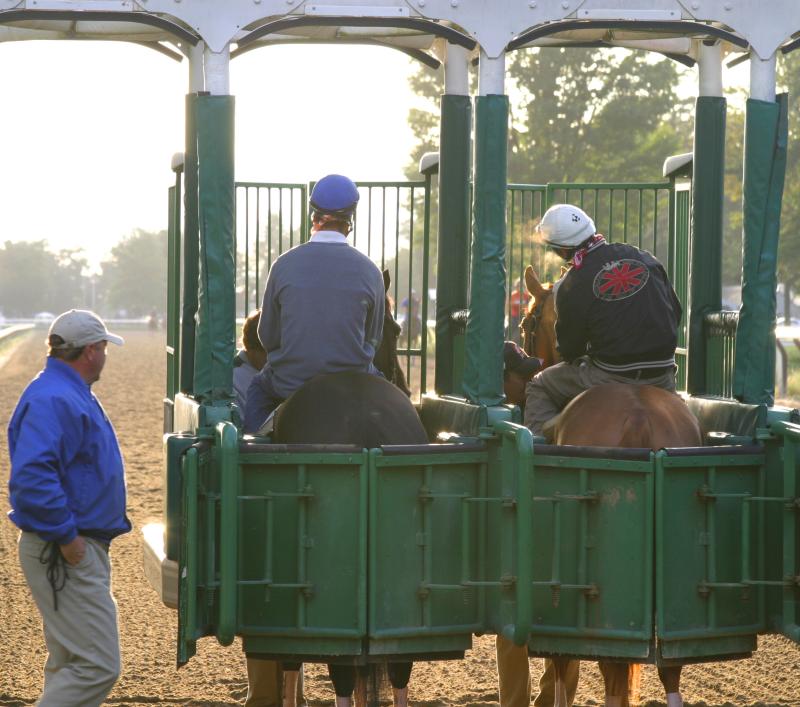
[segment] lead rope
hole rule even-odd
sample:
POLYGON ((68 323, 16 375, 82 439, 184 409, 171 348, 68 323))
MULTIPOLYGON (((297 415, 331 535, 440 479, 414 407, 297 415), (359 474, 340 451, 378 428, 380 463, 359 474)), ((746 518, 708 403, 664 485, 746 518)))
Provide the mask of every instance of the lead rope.
POLYGON ((64 587, 68 578, 66 563, 61 552, 59 545, 55 542, 48 542, 43 547, 40 553, 39 558, 40 564, 47 565, 46 576, 52 590, 54 602, 54 610, 58 612, 57 592, 61 591, 64 587))

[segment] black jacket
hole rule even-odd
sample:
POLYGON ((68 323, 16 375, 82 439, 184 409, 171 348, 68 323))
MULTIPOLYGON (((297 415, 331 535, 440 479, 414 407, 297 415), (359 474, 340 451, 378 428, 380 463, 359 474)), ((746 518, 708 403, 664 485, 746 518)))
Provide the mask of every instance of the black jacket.
POLYGON ((616 243, 600 245, 586 254, 580 268, 572 267, 556 286, 557 338, 562 357, 568 362, 588 354, 599 367, 611 371, 628 371, 644 368, 660 368, 674 365, 674 355, 677 342, 677 329, 682 313, 682 308, 662 266, 653 255, 630 245, 616 243))

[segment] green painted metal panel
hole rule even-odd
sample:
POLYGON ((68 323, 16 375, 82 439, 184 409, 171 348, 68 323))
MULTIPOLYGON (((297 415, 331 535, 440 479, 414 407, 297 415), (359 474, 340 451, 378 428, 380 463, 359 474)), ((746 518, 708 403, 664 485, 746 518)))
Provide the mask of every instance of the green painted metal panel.
POLYGON ((183 484, 183 497, 181 513, 181 537, 179 567, 178 632, 177 665, 181 666, 195 655, 197 639, 215 634, 216 605, 219 582, 215 572, 216 522, 218 515, 218 494, 214 490, 217 486, 212 446, 201 442, 188 449, 182 460, 183 484))
POLYGON ((199 441, 196 436, 183 434, 172 434, 164 436, 164 465, 162 481, 163 494, 163 518, 165 529, 165 550, 167 558, 174 561, 179 559, 180 547, 183 499, 183 457, 187 450, 199 441))
POLYGON ((734 395, 744 402, 773 404, 774 398, 775 338, 774 328, 776 307, 777 259, 781 204, 785 171, 788 134, 787 97, 784 93, 774 103, 748 99, 746 106, 745 157, 743 187, 743 224, 744 234, 743 255, 742 300, 736 346, 736 366, 734 382, 734 395))
POLYGON ((484 631, 486 532, 486 509, 487 453, 448 444, 437 451, 410 455, 384 455, 380 449, 370 452, 369 623, 369 653, 373 655, 388 654, 434 654, 465 650, 471 647, 471 634, 484 631))
POLYGON ((267 446, 251 447, 244 445, 239 456, 240 473, 237 582, 238 600, 237 632, 244 637, 245 650, 262 654, 308 656, 361 656, 366 629, 367 481, 368 458, 366 452, 269 452, 267 446))
POLYGON ((194 395, 200 400, 208 402, 225 402, 233 397, 232 370, 236 335, 235 326, 235 255, 234 232, 234 99, 229 96, 201 95, 195 101, 197 134, 199 230, 200 235, 198 301, 194 378, 194 395))
POLYGON ((652 586, 654 485, 652 460, 634 461, 609 458, 568 457, 537 453, 534 447, 533 461, 529 472, 533 506, 530 522, 532 539, 528 560, 532 569, 531 620, 529 650, 537 655, 562 654, 589 657, 601 656, 646 660, 651 657, 653 599, 652 586))
POLYGON ((470 310, 466 335, 466 356, 463 386, 464 392, 471 401, 487 405, 496 405, 504 401, 502 348, 504 338, 505 278, 507 160, 507 145, 509 104, 507 96, 491 95, 476 97, 475 164, 470 304, 470 310))
POLYGON ((216 457, 219 468, 220 497, 219 540, 219 588, 218 617, 216 635, 220 644, 226 646, 232 643, 237 630, 237 558, 239 545, 238 524, 239 501, 238 432, 237 428, 232 422, 224 421, 217 424, 215 432, 215 445, 216 457))
MULTIPOLYGON (((181 212, 180 203, 182 192, 180 170, 176 174, 175 186, 170 187, 168 197, 168 256, 167 279, 166 346, 167 359, 166 398, 173 401, 179 389, 180 375, 180 305, 181 301, 180 286, 181 224, 181 212)), ((167 425, 165 420, 165 432, 173 432, 172 424, 167 425)))
POLYGON ((779 421, 771 426, 772 431, 779 435, 783 440, 782 459, 782 485, 779 490, 784 499, 780 515, 780 539, 775 544, 780 547, 780 575, 783 580, 779 597, 779 618, 776 629, 781 633, 795 642, 800 644, 800 425, 779 421))
POLYGON ((686 390, 687 372, 688 311, 690 231, 691 191, 686 184, 674 184, 673 189, 674 208, 671 212, 672 225, 670 230, 672 241, 669 251, 671 255, 666 266, 669 277, 684 310, 678 330, 678 343, 676 351, 676 361, 678 368, 676 379, 676 387, 680 390, 686 390))
POLYGON ((689 355, 687 387, 690 394, 704 394, 708 392, 705 381, 706 365, 704 319, 707 313, 721 310, 721 280, 726 109, 726 101, 723 97, 701 96, 696 99, 693 162, 691 240, 691 256, 692 272, 699 274, 691 279, 691 304, 689 312, 689 355))
POLYGON ((438 219, 439 226, 437 256, 436 342, 435 391, 440 394, 458 394, 461 390, 460 371, 463 367, 463 346, 457 346, 451 316, 455 312, 467 308, 469 280, 471 134, 472 122, 472 106, 469 96, 443 95, 441 99, 440 148, 438 219))
POLYGON ((689 661, 747 654, 756 648, 756 634, 766 630, 765 588, 776 580, 765 577, 765 517, 780 507, 781 499, 765 495, 765 458, 763 453, 753 453, 753 448, 718 447, 709 453, 687 456, 658 453, 656 461, 657 493, 656 565, 658 608, 656 617, 660 659, 689 661))
POLYGON ((181 309, 181 328, 180 391, 185 394, 192 394, 194 389, 194 363, 196 322, 195 318, 198 305, 199 249, 197 134, 196 125, 196 107, 199 97, 195 94, 188 94, 185 101, 184 206, 183 270, 183 293, 181 309))

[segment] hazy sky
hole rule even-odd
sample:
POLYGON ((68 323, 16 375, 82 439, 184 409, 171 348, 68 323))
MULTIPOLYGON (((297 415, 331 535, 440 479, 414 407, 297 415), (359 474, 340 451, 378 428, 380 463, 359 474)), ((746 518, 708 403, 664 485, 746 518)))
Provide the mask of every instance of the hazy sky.
MULTIPOLYGON (((94 265, 105 257, 114 243, 137 227, 155 231, 166 227, 167 189, 173 178, 170 168, 172 154, 183 149, 183 108, 188 79, 188 61, 178 63, 148 49, 123 43, 51 41, 0 43, 0 90, 4 96, 0 119, 0 240, 46 239, 53 248, 82 247, 94 265)), ((344 46, 284 46, 255 50, 231 62, 231 89, 236 98, 236 175, 239 180, 305 182, 335 170, 362 179, 401 179, 413 142, 407 122, 408 111, 415 99, 407 84, 415 64, 403 54, 384 48, 344 46)), ((692 95, 696 85, 695 72, 689 71, 683 90, 692 95)), ((726 85, 743 78, 741 69, 725 74, 726 85)))
MULTIPOLYGON (((183 105, 188 82, 188 61, 178 63, 148 49, 120 42, 34 42, 0 43, 0 91, 4 97, 0 118, 2 145, 0 164, 0 241, 46 239, 53 248, 83 247, 94 263, 103 258, 114 243, 137 227, 155 231, 165 227, 171 156, 183 148, 183 105)), ((360 179, 400 179, 414 141, 405 119, 413 99, 407 80, 415 66, 400 52, 374 47, 287 47, 257 49, 231 62, 231 91, 236 97, 236 176, 241 180, 305 182, 336 170, 360 179)))

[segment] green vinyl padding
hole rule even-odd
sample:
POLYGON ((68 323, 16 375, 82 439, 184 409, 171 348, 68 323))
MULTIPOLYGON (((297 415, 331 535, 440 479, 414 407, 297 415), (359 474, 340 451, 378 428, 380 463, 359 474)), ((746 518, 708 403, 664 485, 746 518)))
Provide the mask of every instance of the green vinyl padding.
POLYGON ((704 439, 711 432, 723 432, 731 435, 751 438, 755 436, 757 428, 766 426, 767 416, 767 406, 763 404, 747 404, 732 400, 694 396, 685 398, 687 405, 699 422, 704 439))
POLYGON ((435 441, 440 433, 453 433, 464 436, 477 436, 480 428, 487 425, 487 412, 484 406, 468 403, 465 399, 447 396, 423 395, 419 411, 422 423, 431 441, 435 441))

